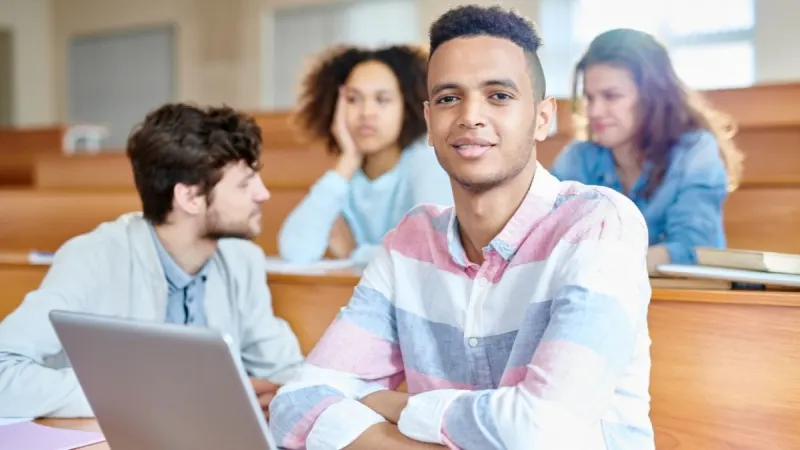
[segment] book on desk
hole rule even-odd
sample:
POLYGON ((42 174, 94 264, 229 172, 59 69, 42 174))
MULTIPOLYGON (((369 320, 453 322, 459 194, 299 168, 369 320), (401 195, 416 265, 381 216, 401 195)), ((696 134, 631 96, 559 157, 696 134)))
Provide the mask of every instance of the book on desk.
POLYGON ((800 289, 800 255, 732 249, 696 248, 697 265, 664 264, 657 267, 658 272, 666 278, 651 278, 651 286, 669 289, 742 289, 765 290, 775 287, 781 289, 800 289))

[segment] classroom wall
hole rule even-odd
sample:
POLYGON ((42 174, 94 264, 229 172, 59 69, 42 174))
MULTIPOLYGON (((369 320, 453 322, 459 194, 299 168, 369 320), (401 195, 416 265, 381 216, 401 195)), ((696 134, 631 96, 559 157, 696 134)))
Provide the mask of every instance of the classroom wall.
POLYGON ((755 35, 756 75, 758 82, 780 82, 800 80, 800 48, 800 28, 796 19, 800 16, 800 0, 756 0, 756 24, 755 35))
POLYGON ((60 117, 67 117, 67 64, 69 39, 73 36, 149 27, 154 25, 173 24, 176 29, 176 72, 177 100, 190 100, 200 103, 227 103, 246 108, 258 108, 258 102, 253 94, 259 87, 260 52, 259 47, 260 14, 262 1, 255 0, 138 0, 60 0, 54 3, 55 64, 57 104, 60 117))
POLYGON ((0 0, 0 28, 9 29, 12 35, 13 71, 12 77, 13 89, 11 123, 16 126, 49 124, 57 120, 55 101, 53 66, 53 46, 52 35, 53 29, 52 0, 0 0))
MULTIPOLYGON (((170 0, 0 0, 0 25, 13 28, 15 40, 15 75, 14 124, 20 126, 52 123, 67 118, 67 50, 71 36, 147 27, 169 23, 177 28, 177 100, 189 99, 201 103, 227 103, 244 109, 259 109, 264 105, 266 80, 271 56, 262 44, 263 29, 270 24, 264 20, 274 8, 289 8, 344 1, 333 0, 170 0)), ((771 82, 800 80, 800 59, 796 58, 796 42, 800 42, 800 30, 793 19, 800 14, 800 3, 795 0, 758 0, 756 37, 758 82, 771 82)), ((420 43, 424 42, 428 24, 447 8, 458 3, 495 3, 491 0, 474 0, 469 2, 436 0, 418 0, 421 25, 420 43)), ((535 20, 538 10, 538 0, 502 0, 501 4, 514 7, 535 20)))

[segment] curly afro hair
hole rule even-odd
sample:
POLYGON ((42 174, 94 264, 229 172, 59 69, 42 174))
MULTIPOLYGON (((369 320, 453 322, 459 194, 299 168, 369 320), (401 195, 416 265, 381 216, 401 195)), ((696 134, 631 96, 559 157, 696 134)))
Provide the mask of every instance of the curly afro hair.
POLYGON ((339 93, 339 87, 344 84, 353 69, 361 63, 369 61, 378 61, 389 67, 396 76, 403 97, 404 107, 403 123, 398 139, 398 146, 405 148, 424 135, 427 129, 423 109, 423 103, 427 98, 427 53, 419 47, 404 45, 396 45, 375 50, 349 46, 339 46, 321 55, 302 81, 298 109, 294 115, 294 122, 312 138, 324 140, 329 152, 337 155, 340 151, 331 130, 331 126, 339 93))
POLYGON ((544 73, 537 52, 543 43, 535 24, 531 21, 512 10, 507 10, 497 5, 488 7, 473 5, 466 5, 451 9, 438 18, 431 26, 429 32, 430 56, 441 45, 453 39, 466 37, 485 36, 507 39, 522 48, 529 62, 531 70, 534 89, 539 98, 544 98, 546 86, 544 73))

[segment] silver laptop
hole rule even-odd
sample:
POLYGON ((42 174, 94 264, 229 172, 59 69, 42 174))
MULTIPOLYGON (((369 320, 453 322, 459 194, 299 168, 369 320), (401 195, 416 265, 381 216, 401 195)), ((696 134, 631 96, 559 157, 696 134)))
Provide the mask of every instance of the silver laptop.
POLYGON ((150 323, 62 311, 51 311, 50 319, 107 441, 113 450, 211 450, 228 449, 277 450, 254 392, 230 338, 208 329, 178 325, 150 323))

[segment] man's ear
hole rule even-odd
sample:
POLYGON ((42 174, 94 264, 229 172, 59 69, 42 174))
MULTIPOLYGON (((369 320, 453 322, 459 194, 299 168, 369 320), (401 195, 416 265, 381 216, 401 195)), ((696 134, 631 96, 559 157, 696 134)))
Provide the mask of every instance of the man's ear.
POLYGON ((177 183, 174 188, 174 198, 173 203, 175 208, 180 210, 189 215, 196 215, 205 211, 206 207, 206 197, 202 194, 199 186, 188 185, 181 183, 177 183))
POLYGON ((430 120, 429 122, 430 112, 430 104, 427 100, 423 102, 424 117, 426 122, 427 132, 427 140, 429 146, 433 146, 433 143, 431 137, 430 120))
POLYGON ((537 107, 537 120, 533 138, 537 141, 543 141, 548 137, 556 119, 557 111, 557 103, 555 98, 551 96, 539 101, 537 107))

